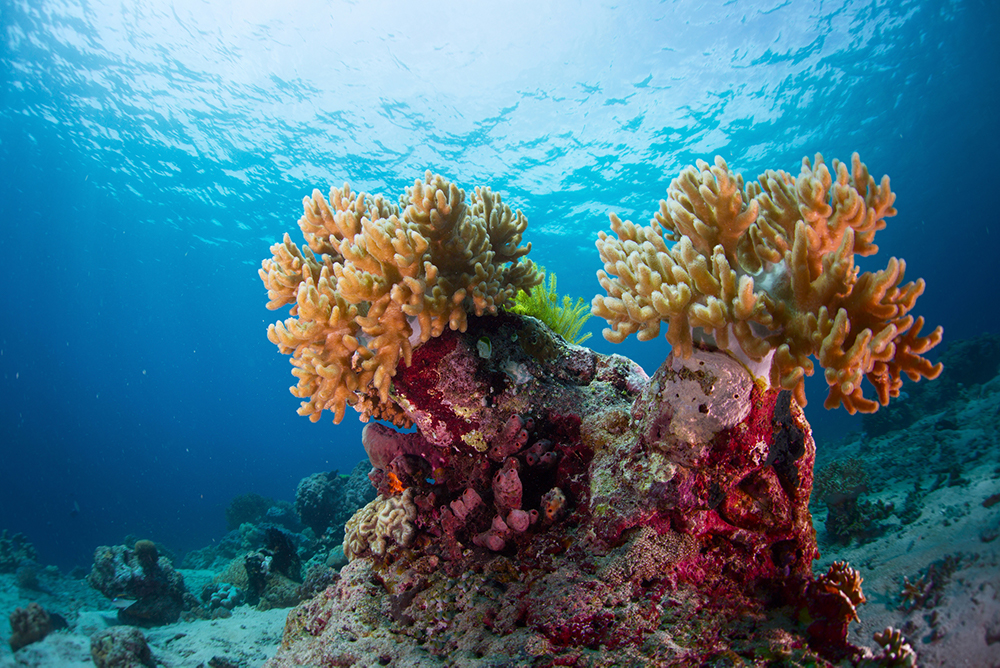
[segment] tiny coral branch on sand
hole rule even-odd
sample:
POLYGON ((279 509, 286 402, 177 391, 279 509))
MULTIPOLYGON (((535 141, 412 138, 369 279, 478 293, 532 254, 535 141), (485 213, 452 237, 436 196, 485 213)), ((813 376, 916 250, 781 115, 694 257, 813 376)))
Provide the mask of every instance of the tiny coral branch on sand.
POLYGON ((813 357, 819 361, 830 389, 824 406, 871 413, 899 394, 904 372, 912 380, 937 378, 942 368, 921 356, 941 341, 942 328, 921 337, 922 319, 908 315, 925 286, 923 280, 902 284, 906 262, 891 257, 885 270, 860 273, 853 256, 875 255, 874 235, 896 211, 887 175, 877 184, 855 152, 850 166, 835 159, 829 169, 820 154, 803 160, 799 176, 771 169, 746 186, 720 156, 712 166, 701 160, 675 178, 651 223, 643 227, 610 215, 612 235, 601 231, 597 244, 604 267, 597 276, 607 295, 594 297, 591 311, 610 323, 603 336, 616 344, 634 332, 641 341, 658 337, 661 323, 668 323, 666 338, 681 357, 690 357, 696 340, 728 351, 749 365, 763 364, 772 386, 792 390, 799 404, 805 405, 804 376, 814 373, 813 357), (875 400, 863 396, 864 378, 877 390, 875 400))
POLYGON ((328 201, 318 190, 304 200, 304 216, 298 221, 307 245, 299 248, 286 233, 282 242, 271 247, 272 257, 263 261, 259 274, 268 290, 268 308, 273 310, 291 304, 290 317, 269 326, 268 338, 291 357, 298 383, 290 391, 304 400, 298 412, 317 422, 323 410, 330 410, 339 424, 347 406, 355 407, 366 421, 370 416, 404 424, 406 419, 391 398, 391 384, 399 362, 409 366, 414 348, 449 329, 465 332, 467 313, 492 314, 511 301, 518 290, 529 290, 542 279, 531 260, 523 259, 531 245, 520 245, 528 221, 520 211, 514 212, 488 188, 477 188, 467 204, 465 191, 429 171, 400 197, 400 207, 379 196, 352 192, 349 186, 331 189, 328 201))

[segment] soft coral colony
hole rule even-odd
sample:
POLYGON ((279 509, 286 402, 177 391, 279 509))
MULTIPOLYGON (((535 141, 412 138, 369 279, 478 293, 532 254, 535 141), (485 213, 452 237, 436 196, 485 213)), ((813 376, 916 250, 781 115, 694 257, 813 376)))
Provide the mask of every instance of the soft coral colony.
POLYGON ((878 403, 863 397, 859 383, 867 376, 883 404, 899 391, 900 375, 934 378, 941 369, 920 356, 940 340, 940 330, 920 338, 921 320, 908 315, 924 283, 903 284, 903 262, 892 259, 885 271, 859 274, 853 256, 874 254, 873 235, 895 211, 887 178, 877 185, 855 155, 852 166, 805 161, 800 177, 772 171, 747 186, 720 160, 683 171, 649 227, 611 219, 615 237, 602 233, 598 245, 606 268, 598 275, 609 296, 594 298, 593 311, 609 320, 608 339, 655 338, 663 321, 674 350, 651 379, 634 361, 575 345, 537 319, 515 312, 515 293, 535 289, 542 280, 521 242, 528 221, 486 187, 467 193, 430 171, 401 197, 399 206, 345 186, 304 199, 301 249, 286 234, 260 272, 274 309, 291 304, 291 317, 270 327, 267 336, 292 358, 302 413, 315 421, 328 409, 339 423, 348 405, 369 416, 417 428, 412 434, 369 423, 362 435, 378 497, 347 522, 344 549, 350 561, 335 584, 288 615, 282 647, 270 665, 430 664, 492 666, 498 656, 509 665, 703 665, 735 655, 809 665, 875 660, 878 666, 912 653, 903 639, 878 655, 847 643, 847 630, 864 600, 859 573, 843 563, 816 577, 811 570, 818 553, 808 503, 813 483, 814 441, 802 411, 802 379, 817 356, 831 386, 827 406, 873 411, 878 403))
POLYGON ((718 156, 712 166, 700 160, 674 180, 651 223, 641 227, 611 214, 613 237, 601 231, 598 246, 605 269, 597 274, 608 295, 593 298, 593 311, 611 324, 603 333, 609 341, 620 342, 634 332, 641 341, 656 338, 662 321, 668 323, 666 338, 681 355, 687 357, 699 336, 747 361, 764 362, 772 386, 792 390, 799 404, 806 405, 803 376, 813 374, 813 355, 824 369, 829 391, 825 404, 828 409, 842 405, 850 412, 873 412, 899 394, 903 372, 912 380, 937 377, 942 368, 920 356, 941 341, 941 327, 926 336, 918 336, 924 320, 908 314, 925 287, 922 279, 902 285, 906 262, 891 257, 885 270, 859 273, 853 257, 876 254, 875 233, 885 227, 885 218, 896 214, 888 175, 877 185, 855 152, 851 167, 834 159, 832 174, 819 153, 813 162, 804 157, 799 177, 770 169, 748 185, 718 156), (877 402, 863 396, 862 380, 866 378, 876 390, 877 402))
POLYGON ((523 259, 532 246, 519 246, 528 222, 520 211, 515 212, 488 188, 477 188, 467 204, 464 190, 429 171, 400 197, 399 207, 378 196, 352 193, 349 186, 330 189, 329 204, 318 190, 304 200, 305 213, 298 222, 308 245, 300 249, 287 235, 271 248, 272 256, 258 272, 268 289, 269 310, 292 304, 290 319, 270 325, 267 337, 292 359, 299 382, 291 392, 304 400, 298 412, 316 422, 324 409, 332 411, 339 424, 348 405, 355 407, 366 420, 370 415, 398 423, 406 421, 390 398, 391 382, 400 361, 409 366, 414 347, 449 329, 465 331, 467 313, 492 314, 511 301, 519 289, 529 290, 543 279, 530 260, 523 259))

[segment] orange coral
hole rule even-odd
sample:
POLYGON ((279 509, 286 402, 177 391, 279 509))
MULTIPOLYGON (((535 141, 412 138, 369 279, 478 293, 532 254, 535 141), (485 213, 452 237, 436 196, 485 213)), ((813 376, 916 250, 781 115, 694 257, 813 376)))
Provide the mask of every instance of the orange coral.
POLYGON ((861 587, 863 579, 858 571, 849 566, 846 562, 834 562, 826 573, 815 580, 820 591, 836 596, 840 602, 843 613, 842 617, 849 621, 860 621, 857 612, 857 607, 867 602, 861 587))
POLYGON ((299 248, 286 233, 282 242, 271 247, 272 258, 263 261, 259 274, 268 289, 269 310, 291 304, 290 318, 270 325, 267 337, 291 358, 298 384, 290 391, 304 400, 298 412, 316 422, 324 409, 334 412, 334 422, 340 422, 348 405, 358 409, 364 420, 373 415, 405 425, 407 419, 392 405, 391 382, 399 362, 409 366, 413 348, 449 329, 466 331, 466 313, 492 314, 512 300, 518 289, 529 290, 542 279, 532 262, 524 258, 531 245, 519 246, 528 222, 520 211, 513 212, 488 188, 477 188, 467 204, 465 191, 429 171, 400 197, 401 207, 365 193, 353 194, 349 186, 331 189, 328 202, 318 190, 304 200, 304 214, 298 222, 308 246, 299 248))
POLYGON ((806 404, 803 379, 814 372, 812 356, 820 362, 830 389, 824 406, 831 409, 842 405, 850 412, 873 412, 899 394, 903 373, 913 380, 936 377, 942 369, 921 356, 941 341, 942 328, 920 337, 923 319, 908 315, 925 286, 923 280, 902 284, 906 262, 891 257, 885 270, 859 273, 853 257, 875 254, 874 234, 885 227, 885 218, 897 214, 887 175, 877 185, 855 152, 850 167, 835 159, 830 170, 819 153, 812 162, 805 157, 798 178, 782 171, 768 171, 746 186, 721 157, 712 165, 700 160, 671 183, 667 198, 647 227, 639 226, 611 215, 612 236, 601 231, 597 245, 605 267, 597 275, 608 296, 594 297, 592 311, 610 322, 604 334, 609 341, 620 342, 634 332, 641 341, 656 338, 663 322, 668 324, 666 337, 680 357, 689 357, 697 339, 729 351, 749 365, 762 364, 772 385, 793 391, 799 404, 806 404), (876 387, 876 401, 863 396, 862 380, 876 387))

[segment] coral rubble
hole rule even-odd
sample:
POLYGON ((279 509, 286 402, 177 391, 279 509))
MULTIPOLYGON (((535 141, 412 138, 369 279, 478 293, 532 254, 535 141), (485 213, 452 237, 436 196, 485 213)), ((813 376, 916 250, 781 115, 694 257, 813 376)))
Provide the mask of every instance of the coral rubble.
POLYGON ((909 314, 925 286, 922 279, 902 285, 906 262, 891 257, 885 270, 860 273, 853 258, 877 253, 874 236, 896 212, 887 175, 878 185, 855 153, 850 166, 835 159, 830 169, 818 153, 814 161, 804 158, 799 176, 769 170, 747 185, 719 156, 712 165, 700 160, 673 180, 650 225, 640 226, 611 215, 612 236, 602 231, 597 244, 604 266, 597 276, 607 295, 593 298, 593 312, 609 321, 604 337, 618 343, 634 332, 641 341, 656 338, 664 321, 668 324, 666 337, 680 357, 690 356, 695 340, 705 340, 763 367, 771 385, 793 391, 800 405, 806 405, 803 376, 813 374, 813 356, 823 368, 829 391, 824 406, 871 413, 899 394, 903 373, 912 380, 936 377, 942 369, 921 356, 941 341, 941 328, 920 337, 923 319, 909 314), (876 389, 876 399, 864 397, 862 383, 866 379, 876 389))
POLYGON ((737 653, 743 657, 800 659, 818 664, 861 655, 845 638, 863 594, 847 568, 813 579, 810 567, 817 554, 808 506, 815 449, 810 430, 790 393, 764 388, 725 354, 695 348, 688 358, 670 357, 651 379, 632 361, 570 345, 531 318, 502 313, 488 318, 468 317, 466 332, 445 332, 414 350, 411 365, 398 370, 393 382, 395 398, 418 431, 404 434, 378 424, 367 425, 363 441, 373 466, 370 476, 380 496, 348 522, 345 551, 352 559, 332 586, 289 613, 282 648, 270 665, 538 665, 692 665, 737 653), (493 354, 482 357, 476 342, 488 334, 493 354))

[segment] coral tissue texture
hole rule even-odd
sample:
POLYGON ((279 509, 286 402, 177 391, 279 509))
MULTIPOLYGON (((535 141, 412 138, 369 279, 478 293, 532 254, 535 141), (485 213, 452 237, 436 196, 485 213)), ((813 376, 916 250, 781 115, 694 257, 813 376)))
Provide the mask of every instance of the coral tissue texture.
POLYGON ((772 386, 792 390, 798 403, 805 405, 803 376, 813 374, 813 356, 818 360, 830 388, 824 406, 871 413, 899 394, 903 372, 912 380, 936 377, 942 369, 920 356, 941 341, 941 328, 920 337, 923 319, 909 314, 925 286, 922 280, 903 284, 905 261, 891 257, 884 270, 860 273, 853 257, 876 254, 875 234, 896 211, 887 175, 877 184, 855 152, 850 166, 835 159, 830 169, 818 153, 814 161, 804 158, 799 176, 770 169, 748 185, 717 156, 714 166, 700 160, 673 180, 658 212, 646 227, 611 216, 612 236, 601 231, 597 245, 605 267, 597 275, 608 296, 596 296, 592 303, 593 313, 608 320, 607 340, 618 343, 634 332, 640 340, 651 340, 659 334, 661 322, 668 323, 666 337, 680 356, 690 357, 695 340, 704 340, 729 350, 745 361, 770 363, 769 379, 772 386), (866 378, 876 390, 876 400, 863 396, 862 381, 866 378))
POLYGON ((467 202, 465 191, 429 171, 400 197, 399 206, 379 196, 352 192, 348 185, 330 190, 329 201, 318 191, 304 201, 305 213, 298 222, 307 244, 300 248, 285 234, 283 242, 271 247, 273 258, 264 261, 259 274, 268 289, 270 310, 291 304, 290 318, 269 327, 268 338, 291 357, 298 383, 290 391, 304 400, 298 412, 317 422, 323 410, 333 411, 335 423, 343 418, 346 406, 353 406, 365 419, 372 416, 405 425, 405 418, 390 397, 391 381, 400 362, 409 366, 413 348, 449 330, 465 331, 467 314, 492 314, 512 300, 518 289, 529 290, 542 279, 532 262, 524 258, 531 245, 519 245, 528 222, 520 211, 514 212, 488 188, 476 188, 467 202))

